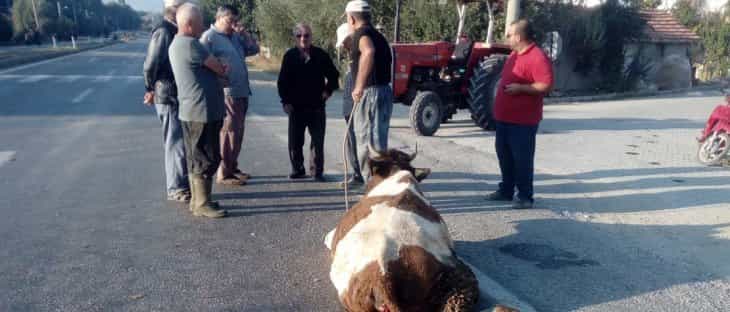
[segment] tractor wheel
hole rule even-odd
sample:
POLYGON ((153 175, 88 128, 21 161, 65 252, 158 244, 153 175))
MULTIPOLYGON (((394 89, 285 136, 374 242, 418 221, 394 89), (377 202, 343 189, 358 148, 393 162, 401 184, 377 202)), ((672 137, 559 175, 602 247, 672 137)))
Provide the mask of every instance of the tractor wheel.
POLYGON ((412 103, 410 109, 410 119, 411 125, 417 135, 426 136, 431 136, 436 132, 440 125, 442 117, 441 111, 442 109, 442 102, 438 94, 432 91, 422 91, 417 94, 412 103))
POLYGON ((730 135, 723 132, 714 132, 701 143, 698 150, 698 159, 702 164, 712 166, 720 165, 723 161, 726 156, 727 158, 730 148, 730 135))
POLYGON ((471 110, 472 118, 476 125, 486 130, 494 130, 495 126, 493 116, 494 103, 496 96, 497 87, 501 76, 501 72, 507 57, 506 55, 492 55, 483 61, 474 69, 474 73, 470 80, 467 100, 471 110))

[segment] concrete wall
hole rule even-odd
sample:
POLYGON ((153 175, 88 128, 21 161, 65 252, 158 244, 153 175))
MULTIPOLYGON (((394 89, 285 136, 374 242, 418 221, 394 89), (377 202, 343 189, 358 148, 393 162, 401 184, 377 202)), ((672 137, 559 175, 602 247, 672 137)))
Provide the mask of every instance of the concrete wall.
POLYGON ((641 43, 627 45, 625 67, 636 57, 641 48, 641 59, 651 65, 651 68, 640 86, 641 89, 649 89, 668 90, 682 88, 687 88, 692 86, 692 70, 690 60, 690 44, 666 44, 641 43))
MULTIPOLYGON (((642 43, 640 44, 630 44, 626 46, 626 52, 625 67, 627 67, 635 57, 641 45, 641 59, 652 67, 645 78, 640 82, 638 88, 642 90, 667 90, 692 87, 692 70, 690 62, 690 44, 664 44, 642 43)), ((576 61, 570 53, 561 53, 553 64, 554 77, 555 81, 554 92, 559 94, 561 93, 592 90, 598 86, 601 80, 599 74, 595 72, 585 76, 573 71, 576 61)))
POLYGON ((574 91, 581 91, 595 89, 600 82, 599 76, 590 74, 586 76, 580 74, 573 71, 576 62, 570 53, 561 53, 553 63, 554 81, 554 93, 562 93, 574 91))

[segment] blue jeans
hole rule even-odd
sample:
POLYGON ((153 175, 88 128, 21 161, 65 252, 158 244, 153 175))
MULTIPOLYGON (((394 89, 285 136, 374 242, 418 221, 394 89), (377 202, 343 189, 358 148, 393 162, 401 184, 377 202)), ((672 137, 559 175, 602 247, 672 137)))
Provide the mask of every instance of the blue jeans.
POLYGON ((189 189, 188 177, 182 126, 178 116, 178 105, 173 105, 154 104, 162 126, 164 147, 164 159, 166 178, 166 188, 168 196, 180 191, 189 189))
POLYGON ((496 122, 496 134, 495 147, 499 161, 500 168, 502 176, 502 181, 499 185, 499 192, 506 197, 513 198, 515 186, 518 191, 518 198, 521 200, 533 201, 534 159, 538 126, 531 126, 500 122, 496 122))
POLYGON ((393 106, 392 90, 389 85, 381 85, 369 87, 364 90, 363 95, 357 108, 353 113, 353 126, 356 137, 356 150, 358 154, 358 160, 362 174, 366 181, 371 177, 370 170, 367 163, 370 144, 378 151, 386 151, 388 147, 388 135, 393 106))

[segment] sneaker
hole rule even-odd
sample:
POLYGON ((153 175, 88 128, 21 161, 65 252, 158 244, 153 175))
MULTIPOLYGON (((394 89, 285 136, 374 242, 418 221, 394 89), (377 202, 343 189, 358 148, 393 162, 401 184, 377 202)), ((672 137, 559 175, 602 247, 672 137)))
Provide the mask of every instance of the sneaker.
POLYGON ((533 207, 533 201, 529 200, 519 200, 513 204, 513 209, 532 209, 533 207))
POLYGON ((363 186, 364 185, 364 181, 362 177, 353 177, 346 181, 340 182, 340 188, 344 188, 346 184, 348 188, 358 188, 363 186))
POLYGON ((216 184, 228 185, 232 185, 241 186, 246 184, 246 180, 242 180, 234 176, 230 176, 232 177, 227 177, 220 179, 216 179, 216 184))
POLYGON ((308 177, 304 171, 300 171, 298 172, 292 172, 289 176, 290 179, 303 179, 308 177))
POLYGON ((190 190, 182 190, 172 194, 167 195, 167 200, 187 203, 191 200, 191 195, 190 190))
POLYGON ((504 195, 499 191, 496 191, 486 196, 486 200, 495 201, 511 201, 513 200, 512 197, 508 197, 504 195))
POLYGON ((234 176, 240 180, 245 181, 251 179, 251 175, 249 173, 245 173, 238 169, 236 169, 233 174, 234 176))
POLYGON ((314 181, 319 182, 328 182, 329 180, 322 174, 318 174, 313 177, 313 179, 314 181))

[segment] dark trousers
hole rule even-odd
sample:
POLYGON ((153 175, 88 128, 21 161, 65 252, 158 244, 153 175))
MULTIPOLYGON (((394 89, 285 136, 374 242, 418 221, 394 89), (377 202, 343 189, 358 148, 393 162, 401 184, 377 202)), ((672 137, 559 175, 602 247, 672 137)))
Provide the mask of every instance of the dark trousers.
POLYGON ((499 161, 502 177, 502 181, 499 186, 499 191, 506 197, 513 197, 515 187, 517 187, 519 200, 524 200, 533 201, 534 153, 535 155, 536 137, 538 126, 530 126, 499 122, 496 122, 496 134, 495 147, 499 161))
POLYGON ((314 175, 322 175, 324 168, 324 143, 326 123, 326 114, 323 108, 312 110, 295 110, 289 114, 288 135, 288 140, 289 154, 293 172, 304 172, 304 168, 303 163, 304 159, 303 154, 303 147, 305 139, 305 129, 308 129, 311 138, 310 151, 310 172, 314 175))
POLYGON ((200 122, 182 121, 183 134, 189 174, 202 175, 205 179, 212 178, 215 174, 221 161, 220 154, 220 132, 223 121, 217 121, 204 123, 200 122))

